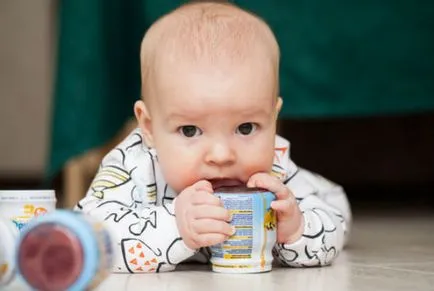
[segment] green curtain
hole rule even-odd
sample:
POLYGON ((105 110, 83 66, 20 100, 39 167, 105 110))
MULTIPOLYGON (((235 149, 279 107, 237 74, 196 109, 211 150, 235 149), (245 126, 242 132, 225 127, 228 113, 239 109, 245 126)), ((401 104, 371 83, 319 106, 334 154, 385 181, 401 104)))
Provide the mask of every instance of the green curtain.
MULTIPOLYGON (((365 116, 432 111, 434 107, 434 2, 429 0, 349 0, 238 0, 233 2, 263 17, 275 32, 281 47, 282 55, 280 82, 284 105, 280 118, 315 118, 365 116)), ((102 144, 111 138, 132 114, 133 102, 139 98, 139 46, 143 34, 154 20, 186 1, 164 0, 121 1, 117 0, 60 0, 59 5, 59 21, 58 58, 53 111, 51 147, 47 173, 48 177, 53 177, 70 157, 102 144)))

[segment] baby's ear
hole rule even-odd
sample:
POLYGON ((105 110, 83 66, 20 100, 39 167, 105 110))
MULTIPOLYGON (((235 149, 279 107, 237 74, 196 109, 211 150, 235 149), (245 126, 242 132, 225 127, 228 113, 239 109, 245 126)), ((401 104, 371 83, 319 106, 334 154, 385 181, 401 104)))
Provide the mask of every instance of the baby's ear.
POLYGON ((283 104, 283 101, 281 97, 278 97, 276 101, 275 110, 275 116, 277 120, 278 116, 283 104))
POLYGON ((134 110, 137 121, 140 128, 143 134, 143 136, 145 140, 146 145, 149 147, 153 147, 154 142, 153 141, 152 126, 152 122, 151 117, 147 108, 145 104, 142 100, 137 100, 134 106, 134 110))

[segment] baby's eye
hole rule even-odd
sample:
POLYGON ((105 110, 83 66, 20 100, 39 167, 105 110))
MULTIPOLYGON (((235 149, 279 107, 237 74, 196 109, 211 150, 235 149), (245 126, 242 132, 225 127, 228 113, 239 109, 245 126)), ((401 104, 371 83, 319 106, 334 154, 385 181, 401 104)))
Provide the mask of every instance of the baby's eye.
POLYGON ((255 124, 250 122, 248 123, 244 123, 238 126, 236 132, 242 135, 248 135, 254 132, 257 128, 257 124, 255 124))
POLYGON ((202 134, 202 132, 198 127, 191 125, 186 125, 188 126, 183 126, 179 128, 179 131, 183 136, 188 137, 193 137, 198 136, 202 134))

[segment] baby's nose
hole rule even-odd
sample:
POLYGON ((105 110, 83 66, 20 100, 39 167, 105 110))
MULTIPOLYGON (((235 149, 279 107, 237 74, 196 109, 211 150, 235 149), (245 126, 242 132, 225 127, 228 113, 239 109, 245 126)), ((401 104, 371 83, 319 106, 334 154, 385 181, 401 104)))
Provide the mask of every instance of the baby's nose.
POLYGON ((225 143, 215 143, 210 146, 206 156, 206 161, 208 164, 222 166, 230 165, 234 163, 236 159, 236 155, 234 150, 231 148, 229 144, 225 143))

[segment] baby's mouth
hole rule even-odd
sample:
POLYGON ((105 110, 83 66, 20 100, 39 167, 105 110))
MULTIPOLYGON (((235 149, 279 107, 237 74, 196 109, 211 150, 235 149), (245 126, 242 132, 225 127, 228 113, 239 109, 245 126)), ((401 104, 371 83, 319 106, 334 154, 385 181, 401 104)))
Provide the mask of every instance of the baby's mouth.
POLYGON ((215 190, 219 188, 226 187, 234 187, 245 186, 245 184, 240 181, 236 179, 230 179, 225 178, 221 179, 212 179, 208 181, 212 184, 213 189, 215 190))

